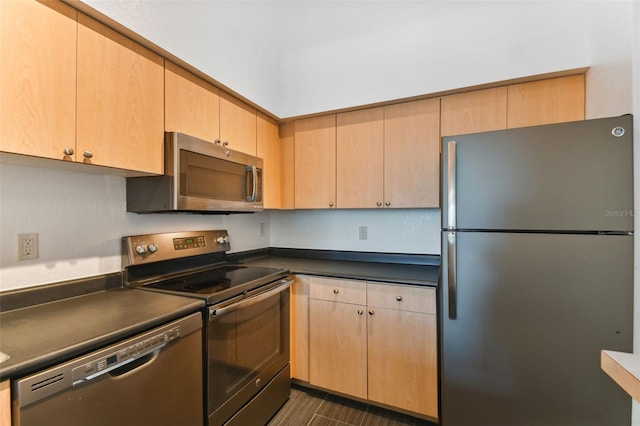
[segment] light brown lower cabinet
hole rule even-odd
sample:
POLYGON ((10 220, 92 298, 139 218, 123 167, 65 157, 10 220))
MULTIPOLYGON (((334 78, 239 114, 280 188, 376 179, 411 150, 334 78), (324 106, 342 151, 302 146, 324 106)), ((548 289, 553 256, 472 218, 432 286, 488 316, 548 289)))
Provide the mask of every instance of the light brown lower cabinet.
POLYGON ((433 288, 318 277, 308 277, 309 288, 308 381, 311 385, 388 407, 434 419, 438 418, 436 297, 433 288))
POLYGON ((435 290, 431 289, 368 283, 368 333, 368 400, 437 418, 438 414, 437 369, 437 348, 435 304, 435 290), (374 291, 381 298, 373 298, 374 291))
POLYGON ((290 303, 290 353, 291 375, 292 378, 305 382, 309 382, 309 282, 310 276, 296 275, 290 291, 291 298, 290 303))
POLYGON ((10 386, 10 380, 5 380, 0 383, 0 426, 11 426, 11 409, 10 386))

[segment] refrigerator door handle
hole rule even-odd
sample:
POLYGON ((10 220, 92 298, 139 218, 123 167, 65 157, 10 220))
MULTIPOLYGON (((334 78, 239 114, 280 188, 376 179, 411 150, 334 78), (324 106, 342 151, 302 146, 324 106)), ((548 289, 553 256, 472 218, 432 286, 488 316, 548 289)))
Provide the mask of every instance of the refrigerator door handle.
POLYGON ((450 320, 457 320, 457 281, 456 236, 456 232, 449 231, 447 237, 447 246, 448 282, 448 316, 450 320))
POLYGON ((448 150, 447 167, 447 229, 457 229, 456 199, 456 151, 457 145, 456 141, 449 141, 447 147, 448 150))

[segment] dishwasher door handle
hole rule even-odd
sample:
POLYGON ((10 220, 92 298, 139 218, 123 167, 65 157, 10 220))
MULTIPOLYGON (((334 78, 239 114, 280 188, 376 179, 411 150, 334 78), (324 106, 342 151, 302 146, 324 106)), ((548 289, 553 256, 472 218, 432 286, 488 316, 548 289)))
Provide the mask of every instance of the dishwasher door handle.
POLYGON ((119 366, 113 370, 109 371, 109 375, 113 378, 117 380, 117 379, 124 378, 136 373, 138 370, 143 368, 149 365, 158 358, 161 349, 156 349, 156 350, 125 364, 119 366))
POLYGON ((287 289, 293 284, 294 280, 281 280, 279 285, 257 295, 242 300, 227 306, 219 308, 212 307, 209 311, 210 321, 224 315, 255 304, 275 295, 278 294, 287 289))

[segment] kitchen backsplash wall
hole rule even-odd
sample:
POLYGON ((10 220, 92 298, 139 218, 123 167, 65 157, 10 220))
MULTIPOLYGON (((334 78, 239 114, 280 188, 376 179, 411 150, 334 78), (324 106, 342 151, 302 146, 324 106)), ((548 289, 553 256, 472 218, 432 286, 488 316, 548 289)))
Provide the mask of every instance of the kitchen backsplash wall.
POLYGON ((228 229, 232 239, 232 251, 242 251, 269 246, 269 212, 246 215, 199 215, 183 214, 161 215, 140 215, 126 212, 125 179, 121 177, 0 164, 0 291, 119 271, 121 267, 120 248, 120 238, 125 235, 186 230, 209 229, 228 229), (39 233, 39 260, 17 261, 18 233, 39 233), (264 235, 259 235, 263 223, 264 235))
POLYGON ((119 271, 121 267, 120 238, 125 235, 204 229, 229 229, 233 252, 257 249, 270 246, 343 250, 438 254, 439 210, 424 210, 276 211, 249 214, 219 215, 167 214, 140 215, 126 212, 125 178, 113 176, 2 164, 0 171, 0 291, 8 290, 119 271), (37 233, 39 238, 39 256, 37 260, 17 261, 18 240, 16 235, 21 233, 37 233), (367 226, 367 240, 359 240, 359 226, 367 226))
POLYGON ((440 254, 440 209, 382 209, 360 210, 298 210, 273 212, 271 218, 271 247, 291 247, 295 248, 401 253, 428 254, 440 254), (360 238, 360 226, 366 227, 366 240, 360 238))

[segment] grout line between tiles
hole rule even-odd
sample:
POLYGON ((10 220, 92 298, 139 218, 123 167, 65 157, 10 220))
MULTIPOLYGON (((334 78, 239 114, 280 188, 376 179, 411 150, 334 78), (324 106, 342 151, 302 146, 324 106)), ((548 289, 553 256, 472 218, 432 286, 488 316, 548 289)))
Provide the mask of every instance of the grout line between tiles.
POLYGON ((329 417, 317 414, 315 414, 312 419, 316 417, 320 417, 325 419, 330 420, 339 424, 342 425, 354 426, 354 425, 329 417))

